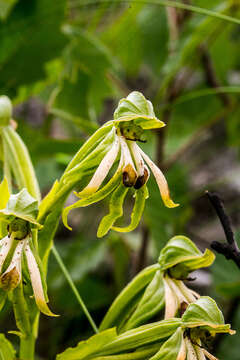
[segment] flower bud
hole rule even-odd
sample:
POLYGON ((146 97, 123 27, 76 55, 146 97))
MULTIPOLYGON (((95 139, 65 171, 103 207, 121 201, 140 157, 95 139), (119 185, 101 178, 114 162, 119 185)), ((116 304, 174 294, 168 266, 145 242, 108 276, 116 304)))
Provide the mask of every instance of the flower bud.
POLYGON ((0 96, 0 126, 5 126, 9 125, 12 115, 12 105, 10 99, 6 96, 2 95, 4 96, 0 96))

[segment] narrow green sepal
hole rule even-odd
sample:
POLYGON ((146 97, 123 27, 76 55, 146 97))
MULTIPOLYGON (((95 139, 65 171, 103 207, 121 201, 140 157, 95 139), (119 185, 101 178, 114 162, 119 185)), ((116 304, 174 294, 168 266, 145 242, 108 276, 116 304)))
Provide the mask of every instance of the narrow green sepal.
POLYGON ((113 225, 112 230, 119 232, 130 232, 136 229, 141 219, 144 209, 145 205, 145 201, 148 197, 149 193, 146 185, 143 186, 143 187, 138 190, 135 191, 135 202, 132 213, 131 214, 131 222, 128 226, 124 227, 118 227, 114 226, 113 225))
POLYGON ((97 233, 97 237, 101 238, 102 237, 107 234, 117 219, 121 217, 123 214, 123 203, 129 189, 125 187, 121 182, 120 185, 116 188, 112 194, 109 204, 109 214, 103 217, 99 225, 97 233))
MULTIPOLYGON (((100 201, 107 197, 109 194, 115 190, 117 186, 119 186, 121 179, 121 171, 117 171, 107 184, 99 190, 91 195, 85 198, 79 200, 73 204, 67 207, 63 210, 62 215, 63 224, 70 230, 72 230, 70 226, 68 224, 67 218, 70 211, 77 208, 84 207, 88 206, 92 204, 100 201)), ((75 193, 76 196, 78 196, 78 193, 75 193)))
POLYGON ((163 344, 158 352, 152 357, 148 360, 185 360, 186 352, 185 345, 183 337, 183 330, 179 327, 174 334, 163 344))

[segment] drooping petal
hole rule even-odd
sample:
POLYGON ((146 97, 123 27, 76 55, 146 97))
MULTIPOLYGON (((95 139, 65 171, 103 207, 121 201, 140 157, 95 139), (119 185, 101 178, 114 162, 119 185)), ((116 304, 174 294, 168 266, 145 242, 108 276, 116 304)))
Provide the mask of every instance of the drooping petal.
POLYGON ((121 149, 123 157, 123 184, 127 187, 129 187, 133 186, 136 182, 137 178, 137 172, 135 168, 134 162, 133 162, 131 154, 126 141, 124 138, 124 137, 121 136, 119 137, 120 141, 121 149))
POLYGON ((163 201, 165 205, 166 206, 170 208, 177 207, 179 204, 174 203, 170 197, 170 194, 167 182, 162 172, 145 153, 138 147, 139 150, 142 156, 146 162, 149 166, 155 178, 159 188, 161 195, 163 201))
POLYGON ((203 354, 210 360, 220 360, 214 356, 207 351, 206 349, 202 349, 203 354))
POLYGON ((144 175, 144 162, 142 158, 141 154, 137 145, 135 141, 128 141, 128 144, 134 158, 134 161, 136 166, 138 177, 144 175))
MULTIPOLYGON (((122 162, 123 157, 121 156, 120 162, 118 168, 113 176, 106 185, 101 188, 101 189, 89 196, 85 198, 81 199, 73 204, 67 207, 63 210, 62 215, 63 224, 70 230, 72 230, 67 221, 68 213, 72 210, 76 208, 83 207, 85 207, 102 200, 106 197, 112 192, 113 192, 120 183, 121 181, 121 172, 123 161, 122 162)), ((79 196, 79 193, 75 193, 76 196, 79 196)))
POLYGON ((187 360, 198 360, 198 358, 194 348, 192 344, 190 339, 187 336, 185 339, 185 342, 187 350, 187 360))
POLYGON ((108 174, 116 159, 119 151, 119 139, 117 136, 112 147, 105 156, 100 163, 97 169, 89 183, 79 194, 78 192, 78 196, 83 197, 89 196, 91 194, 97 191, 108 174))
POLYGON ((0 273, 2 269, 2 267, 7 256, 12 246, 13 242, 13 238, 11 237, 5 236, 1 241, 0 258, 0 273))
MULTIPOLYGON (((196 355, 197 353, 198 360, 206 360, 206 358, 204 354, 204 348, 203 350, 200 346, 196 345, 193 347, 195 347, 196 355)), ((212 359, 213 360, 217 360, 214 356, 212 359)))
POLYGON ((177 299, 168 282, 165 276, 163 279, 164 283, 165 293, 165 314, 164 319, 168 319, 174 317, 178 309, 179 305, 177 299))
POLYGON ((51 311, 48 307, 46 302, 43 288, 42 281, 39 268, 28 242, 27 243, 25 249, 26 258, 32 286, 36 303, 40 311, 46 315, 51 316, 59 316, 55 314, 51 312, 51 311))
POLYGON ((20 283, 22 274, 21 273, 21 268, 22 254, 25 244, 25 239, 20 241, 19 241, 18 245, 17 245, 15 250, 10 264, 5 272, 1 275, 0 282, 0 286, 6 291, 10 291, 17 287, 20 283))

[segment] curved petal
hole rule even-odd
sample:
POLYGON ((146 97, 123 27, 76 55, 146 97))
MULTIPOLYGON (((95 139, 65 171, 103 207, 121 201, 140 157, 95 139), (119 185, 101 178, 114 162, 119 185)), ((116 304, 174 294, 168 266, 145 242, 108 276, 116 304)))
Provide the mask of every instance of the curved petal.
POLYGON ((59 316, 55 314, 51 312, 51 311, 48 307, 46 302, 43 288, 42 281, 39 268, 35 258, 32 252, 28 242, 27 243, 25 249, 26 258, 32 286, 36 303, 40 311, 46 315, 51 316, 59 316))
POLYGON ((143 187, 136 191, 135 194, 135 202, 133 210, 131 216, 131 222, 128 226, 124 227, 117 227, 113 226, 112 229, 118 232, 130 232, 136 229, 141 219, 142 214, 144 210, 145 205, 145 201, 148 197, 148 191, 146 186, 143 186, 143 187))
POLYGON ((165 276, 163 279, 164 283, 165 295, 165 314, 164 319, 166 319, 173 318, 175 315, 178 309, 178 303, 177 298, 171 288, 165 276))
POLYGON ((134 162, 133 162, 131 154, 126 141, 124 137, 121 136, 119 137, 120 141, 121 148, 123 159, 123 182, 126 187, 130 187, 134 185, 137 179, 137 172, 135 168, 134 162))
POLYGON ((142 158, 141 154, 137 145, 135 141, 128 141, 129 146, 131 151, 134 158, 135 163, 137 170, 138 176, 143 176, 144 174, 144 162, 142 158))
POLYGON ((2 267, 7 256, 12 246, 13 242, 13 237, 11 237, 5 236, 1 241, 0 258, 0 273, 2 269, 2 267))
MULTIPOLYGON (((62 213, 62 218, 64 226, 68 228, 70 230, 72 230, 67 221, 68 213, 72 210, 76 208, 83 207, 85 207, 102 200, 106 197, 120 184, 121 178, 121 170, 122 164, 121 159, 119 165, 119 166, 114 175, 109 181, 106 185, 96 192, 89 196, 85 198, 81 199, 75 203, 65 208, 62 213)), ((78 196, 78 193, 75 193, 76 196, 78 196)))
POLYGON ((19 284, 20 283, 22 274, 21 273, 21 268, 22 254, 25 244, 25 239, 20 241, 19 241, 18 245, 17 245, 15 250, 10 264, 5 272, 1 275, 0 282, 0 286, 6 291, 10 291, 16 288, 19 284))
POLYGON ((116 159, 119 151, 119 139, 117 136, 112 147, 105 156, 100 163, 92 178, 89 183, 78 195, 78 196, 83 197, 88 196, 93 193, 97 191, 108 174, 116 159))
POLYGON ((163 201, 165 205, 166 206, 170 208, 177 207, 179 204, 174 203, 170 197, 170 194, 167 182, 162 172, 145 153, 136 145, 138 148, 142 156, 149 166, 155 178, 159 188, 161 195, 163 201))

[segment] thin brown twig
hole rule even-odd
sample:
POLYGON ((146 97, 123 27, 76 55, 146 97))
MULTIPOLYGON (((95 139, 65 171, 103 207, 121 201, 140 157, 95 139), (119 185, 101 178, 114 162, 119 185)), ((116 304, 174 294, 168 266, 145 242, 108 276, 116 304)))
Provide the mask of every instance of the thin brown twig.
POLYGON ((214 241, 211 243, 211 247, 220 254, 224 255, 227 260, 232 260, 240 270, 240 251, 233 232, 232 227, 231 221, 229 217, 226 213, 223 203, 218 194, 206 191, 206 194, 213 207, 214 208, 223 228, 225 235, 226 239, 226 243, 222 243, 218 241, 214 241))

